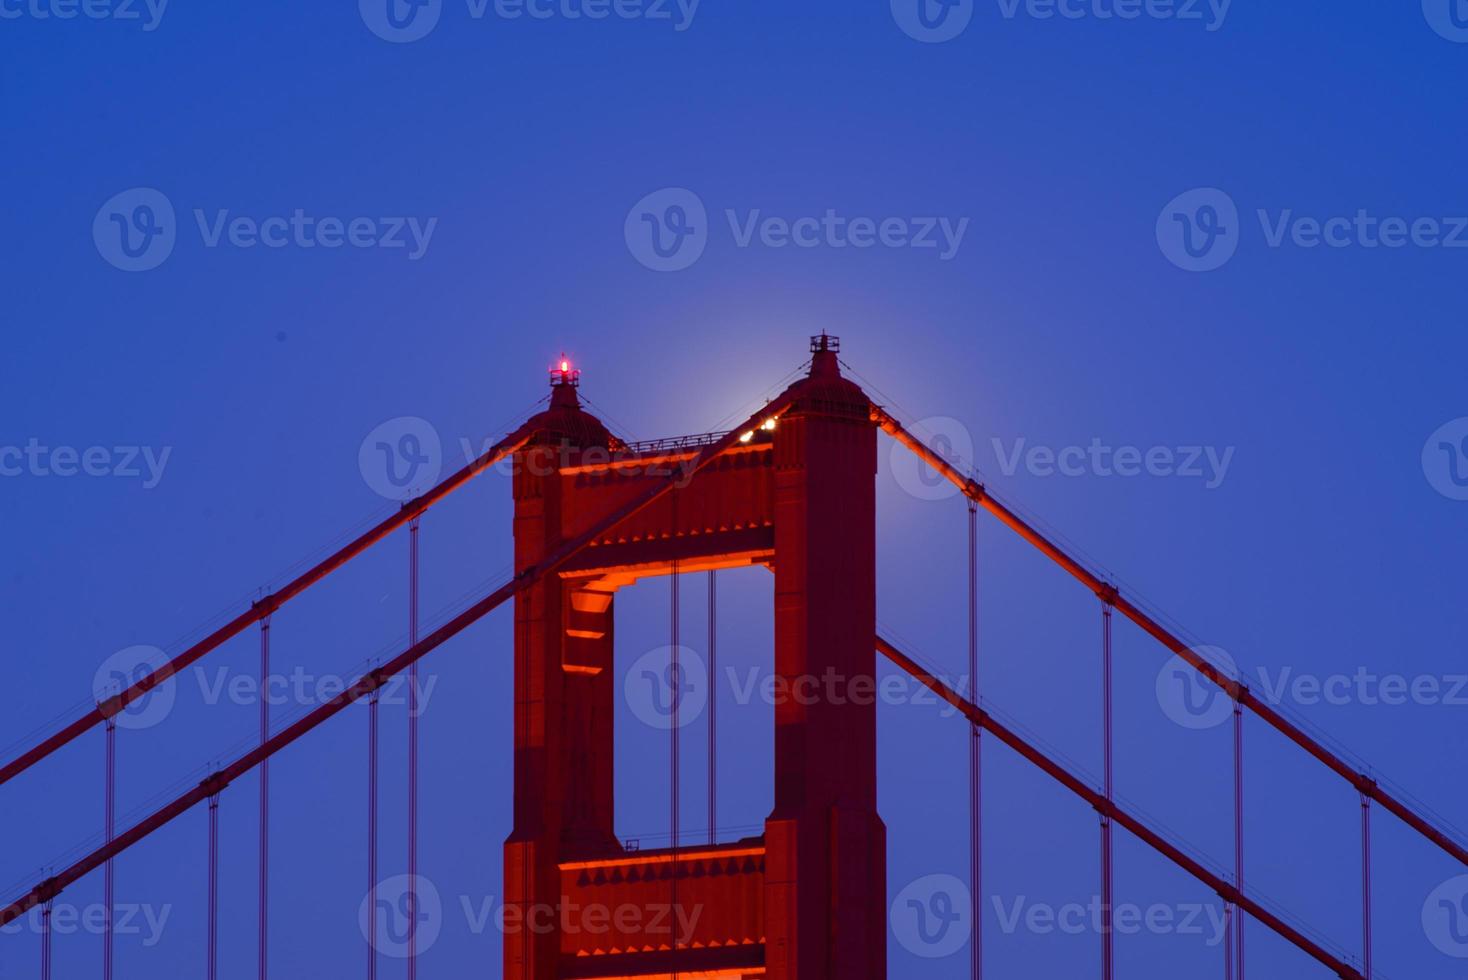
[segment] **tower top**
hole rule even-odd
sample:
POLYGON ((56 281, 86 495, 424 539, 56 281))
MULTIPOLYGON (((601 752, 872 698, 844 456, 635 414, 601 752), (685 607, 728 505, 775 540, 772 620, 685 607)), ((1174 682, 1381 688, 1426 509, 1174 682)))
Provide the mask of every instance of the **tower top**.
POLYGON ((580 379, 580 371, 572 366, 571 362, 564 352, 550 369, 550 385, 552 389, 552 407, 579 409, 580 403, 576 393, 580 379))
POLYGON ((566 355, 563 351, 558 360, 550 369, 550 383, 552 387, 567 385, 571 387, 579 386, 580 373, 579 369, 574 369, 566 355))
POLYGON ((812 355, 810 374, 813 377, 840 377, 838 354, 840 350, 840 338, 824 333, 810 338, 810 348, 812 355))

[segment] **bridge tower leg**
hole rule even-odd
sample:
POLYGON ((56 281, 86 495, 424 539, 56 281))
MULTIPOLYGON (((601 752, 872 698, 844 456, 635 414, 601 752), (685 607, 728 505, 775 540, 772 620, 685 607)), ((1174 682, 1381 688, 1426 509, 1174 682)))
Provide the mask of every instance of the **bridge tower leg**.
MULTIPOLYGON (((504 976, 509 980, 555 980, 559 961, 560 862, 571 856, 614 848, 613 757, 612 595, 579 590, 554 575, 515 597, 515 682, 514 829, 505 844, 505 893, 504 976)), ((514 456, 515 571, 531 566, 581 529, 572 526, 579 517, 566 504, 559 468, 567 453, 591 447, 607 448, 607 432, 595 418, 580 409, 572 377, 555 386, 550 408, 538 418, 541 430, 530 446, 514 456)))
POLYGON ((875 672, 875 500, 876 436, 868 399, 858 386, 841 378, 834 344, 817 337, 811 373, 796 404, 781 418, 775 449, 775 669, 785 695, 776 703, 775 806, 766 826, 766 966, 770 980, 878 980, 886 976, 885 826, 877 814, 875 672))

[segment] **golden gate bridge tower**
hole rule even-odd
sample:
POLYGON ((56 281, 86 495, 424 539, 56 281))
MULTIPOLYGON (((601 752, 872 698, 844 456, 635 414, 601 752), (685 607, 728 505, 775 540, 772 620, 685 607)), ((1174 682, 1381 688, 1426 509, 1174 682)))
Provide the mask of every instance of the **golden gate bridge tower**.
MULTIPOLYGON (((784 691, 821 678, 875 682, 877 653, 956 710, 969 727, 971 975, 982 977, 980 734, 1043 773, 1099 817, 1100 976, 1117 980, 1111 910, 1114 832, 1121 830, 1216 895, 1228 926, 1221 952, 1226 980, 1246 980, 1246 932, 1268 930, 1336 978, 1374 980, 1373 824, 1387 814, 1466 869, 1468 844, 1366 768, 1331 749, 1142 604, 913 433, 842 374, 836 337, 812 337, 810 371, 728 433, 625 444, 580 404, 577 373, 562 361, 547 408, 455 472, 139 676, 119 679, 88 708, 0 764, 0 789, 90 733, 101 733, 103 834, 0 904, 0 944, 14 941, 5 926, 35 915, 41 980, 52 980, 53 904, 78 882, 100 871, 105 899, 103 978, 110 977, 115 859, 136 846, 165 861, 181 845, 154 839, 159 830, 190 818, 204 823, 205 977, 218 977, 219 858, 228 840, 217 816, 223 802, 258 806, 257 977, 269 980, 268 762, 360 703, 368 781, 362 863, 367 894, 359 907, 364 972, 374 980, 380 956, 378 846, 378 693, 454 636, 514 600, 514 724, 513 827, 503 849, 505 879, 503 975, 510 980, 637 980, 768 977, 784 980, 885 980, 887 956, 886 829, 876 810, 876 709, 872 698, 776 698, 773 809, 757 836, 690 846, 679 837, 677 696, 673 700, 671 846, 639 851, 618 840, 614 823, 614 609, 618 590, 647 577, 671 576, 674 667, 677 663, 677 583, 683 573, 760 565, 774 574, 774 679, 784 691), (261 686, 271 677, 272 616, 388 537, 407 530, 408 645, 302 715, 276 723, 262 699, 258 742, 136 819, 117 819, 119 715, 236 637, 258 629, 261 686), (982 511, 1060 568, 1098 602, 1103 774, 1099 781, 1071 768, 985 706, 977 679, 977 527, 982 511), (1112 620, 1126 620, 1199 678, 1232 702, 1233 847, 1228 870, 1125 805, 1113 794, 1112 620), (1244 747, 1247 725, 1281 735, 1355 792, 1360 828, 1360 947, 1355 953, 1314 935, 1256 895, 1245 873, 1244 747), (961 691, 875 628, 875 444, 880 430, 959 489, 968 510, 969 686, 961 691), (508 458, 514 460, 514 574, 420 635, 418 613, 418 523, 447 497, 508 458), (237 781, 258 773, 256 801, 237 781), (615 913, 667 909, 664 919, 615 913)), ((420 881, 413 871, 406 901, 408 976, 416 976, 420 881)), ((408 856, 416 867, 416 742, 409 722, 408 856)))
MULTIPOLYGON (((775 802, 762 836, 706 846, 627 852, 613 830, 613 650, 615 595, 621 587, 652 576, 762 565, 774 572, 775 677, 874 677, 876 426, 867 395, 840 372, 836 337, 813 338, 811 371, 784 393, 789 405, 777 420, 741 434, 737 444, 655 504, 610 527, 558 570, 515 598, 514 829, 505 846, 506 906, 528 920, 561 921, 560 909, 618 907, 696 909, 691 936, 676 928, 520 929, 507 933, 503 964, 507 980, 664 976, 767 977, 789 980, 877 980, 886 976, 885 828, 876 810, 876 705, 847 699, 781 699, 775 715, 775 802)), ((515 570, 530 569, 695 458, 712 439, 623 446, 579 403, 577 374, 564 365, 554 374, 551 405, 529 425, 538 435, 515 454, 515 570)))

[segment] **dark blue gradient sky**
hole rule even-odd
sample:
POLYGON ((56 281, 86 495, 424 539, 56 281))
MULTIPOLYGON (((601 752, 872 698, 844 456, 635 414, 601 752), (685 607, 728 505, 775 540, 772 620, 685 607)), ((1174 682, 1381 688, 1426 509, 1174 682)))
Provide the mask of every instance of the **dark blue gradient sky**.
MULTIPOLYGON (((585 370, 582 389, 619 433, 642 438, 716 429, 746 415, 806 358, 806 336, 829 329, 875 399, 961 448, 1000 494, 1025 506, 1201 643, 1225 649, 1256 687, 1285 685, 1282 706, 1446 818, 1468 824, 1468 692, 1462 559, 1468 540, 1460 442, 1468 434, 1463 286, 1468 253, 1444 243, 1462 231, 1467 51, 1447 4, 1235 0, 1224 16, 1103 18, 1113 2, 1069 4, 1079 19, 979 0, 964 31, 938 44, 905 34, 888 2, 702 0, 689 24, 652 18, 508 18, 445 0, 433 31, 409 44, 382 40, 353 3, 168 4, 159 21, 41 17, 50 0, 0 0, 4 380, 0 406, 0 496, 8 522, 0 568, 0 744, 20 746, 89 699, 95 673, 115 652, 140 644, 172 651, 390 504, 365 480, 358 449, 379 424, 416 416, 439 436, 446 465, 506 431, 545 394, 545 367, 563 349, 585 370), (261 222, 295 215, 362 224, 364 242, 411 216, 427 241, 405 247, 208 244, 222 213, 261 222), (955 249, 781 242, 766 220, 826 216, 916 230, 932 218, 965 229, 955 249), (700 257, 678 272, 648 269, 641 213, 668 220, 666 188, 685 188, 703 208, 700 257), (138 215, 134 188, 158 190, 174 211, 172 252, 136 273, 107 236, 138 215), (1068 475, 1046 465, 1044 452, 1096 444, 1183 462, 1197 446, 1228 466, 1127 476, 1072 452, 1068 475), (152 451, 159 477, 71 475, 61 447, 105 449, 93 469, 124 470, 121 446, 152 451), (1186 272, 1185 218, 1197 243, 1217 213, 1221 268, 1186 272), (1398 705, 1370 681, 1388 674, 1419 686, 1398 705), (1332 225, 1338 244, 1314 246, 1304 218, 1332 225), (1411 230, 1398 248, 1379 244, 1391 217, 1411 230)), ((446 909, 421 976, 499 975, 500 937, 463 914, 502 895, 500 846, 511 825, 508 610, 490 616, 425 661, 422 867, 446 909)), ((274 781, 272 955, 277 977, 348 976, 363 965, 365 709, 355 709, 278 758, 274 781)), ((1088 774, 1099 773, 1099 613, 1095 599, 987 518, 981 527, 983 687, 987 699, 1088 774)), ((1095 930, 1031 925, 1097 893, 1096 816, 998 745, 987 746, 986 958, 995 976, 1088 976, 1098 969, 1095 930)), ((1248 730, 1249 883, 1353 956, 1360 944, 1358 808, 1351 789, 1256 722, 1248 730)), ((1131 625, 1117 626, 1118 792, 1222 866, 1232 862, 1228 727, 1192 729, 1170 720, 1166 657, 1131 625)), ((955 676, 964 666, 964 505, 895 468, 884 440, 879 488, 881 623, 955 676)), ((929 705, 881 705, 881 809, 889 829, 889 894, 967 871, 965 726, 929 705)), ((276 617, 274 659, 281 669, 342 676, 403 643, 406 541, 398 535, 276 617)), ((1461 976, 1468 917, 1437 905, 1468 894, 1464 867, 1377 815, 1377 968, 1384 977, 1461 976)), ((205 821, 198 810, 118 860, 118 900, 169 914, 161 930, 118 938, 119 977, 202 973, 205 821)), ((101 830, 102 734, 96 731, 0 791, 0 883, 21 885, 101 830)), ((1218 975, 1223 953, 1211 934, 1209 892, 1122 833, 1116 899, 1174 919, 1118 938, 1120 976, 1218 975)), ((131 814, 252 737, 256 708, 246 697, 215 705, 188 675, 160 724, 120 733, 120 813, 131 814)), ((508 479, 490 474, 431 514, 423 528, 425 619, 502 580, 511 556, 508 479)), ((721 826, 757 826, 771 805, 772 710, 720 675, 721 826)), ((223 799, 223 977, 254 976, 254 778, 223 799)), ((667 831, 666 738, 618 702, 619 830, 649 842, 667 831)), ((739 682, 770 667, 771 577, 751 570, 722 577, 721 660, 739 682)), ((667 581, 650 581, 619 598, 618 661, 623 670, 667 640, 667 581)), ((403 872, 402 710, 384 712, 383 877, 403 872)), ((893 978, 967 977, 967 953, 925 959, 896 919, 888 954, 893 978)), ((1251 978, 1327 975, 1256 924, 1248 933, 1251 978)), ((705 828, 701 723, 685 735, 684 827, 705 828)), ((40 945, 30 925, 0 931, 0 977, 36 975, 40 945)), ((102 941, 86 932, 56 938, 58 977, 97 975, 102 941)), ((205 660, 207 683, 255 674, 253 632, 205 660)), ((686 642, 703 649, 701 578, 685 587, 686 642)), ((96 874, 65 893, 75 909, 101 900, 96 874)))

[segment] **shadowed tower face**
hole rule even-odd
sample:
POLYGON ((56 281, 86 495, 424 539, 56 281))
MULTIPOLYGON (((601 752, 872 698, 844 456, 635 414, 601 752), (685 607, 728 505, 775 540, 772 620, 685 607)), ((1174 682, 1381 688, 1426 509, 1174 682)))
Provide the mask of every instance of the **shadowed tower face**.
MULTIPOLYGON (((515 980, 668 976, 769 977, 791 980, 877 980, 885 977, 885 829, 877 813, 874 699, 823 696, 874 679, 876 428, 865 392, 840 375, 837 338, 813 337, 811 373, 791 387, 789 407, 658 502, 622 521, 553 576, 517 596, 515 636, 515 828, 505 845, 506 905, 505 977, 515 980), (776 707, 775 805, 762 836, 677 850, 628 852, 616 838, 613 823, 613 628, 616 591, 642 578, 670 574, 676 561, 679 573, 762 564, 774 573, 776 690, 818 692, 814 697, 782 698, 776 707)), ((553 373, 552 405, 536 419, 537 437, 515 458, 515 562, 523 570, 658 482, 676 478, 702 445, 624 445, 579 405, 576 374, 564 363, 553 373)))

